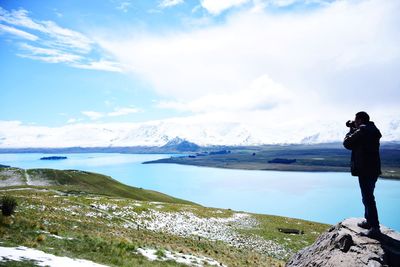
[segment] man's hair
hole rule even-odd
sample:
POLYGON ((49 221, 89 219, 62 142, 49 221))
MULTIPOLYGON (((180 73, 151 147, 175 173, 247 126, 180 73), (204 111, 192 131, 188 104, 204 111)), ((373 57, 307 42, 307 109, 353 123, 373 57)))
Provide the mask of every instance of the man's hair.
POLYGON ((370 118, 368 114, 366 113, 367 112, 361 111, 357 113, 356 114, 356 118, 361 120, 364 123, 369 122, 370 118))

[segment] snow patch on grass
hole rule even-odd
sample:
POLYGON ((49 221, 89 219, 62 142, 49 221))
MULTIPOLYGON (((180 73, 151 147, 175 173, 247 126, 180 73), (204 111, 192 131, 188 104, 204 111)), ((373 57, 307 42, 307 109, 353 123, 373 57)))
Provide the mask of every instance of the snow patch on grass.
MULTIPOLYGON (((222 241, 237 248, 249 249, 264 254, 280 259, 286 258, 292 251, 272 240, 266 240, 259 236, 251 234, 244 235, 240 233, 240 229, 250 229, 259 226, 257 219, 246 213, 233 213, 232 216, 223 218, 215 217, 211 217, 205 218, 196 216, 193 212, 186 211, 168 212, 151 209, 150 207, 142 210, 135 210, 134 205, 120 206, 110 203, 106 204, 98 202, 91 202, 90 207, 96 210, 86 213, 86 217, 109 219, 118 218, 122 220, 124 228, 138 229, 144 229, 157 232, 163 232, 182 237, 189 237, 198 240, 205 239, 215 241, 222 241)), ((156 206, 161 205, 159 202, 149 202, 156 206)))
POLYGON ((0 178, 1 184, 0 182, 0 187, 6 187, 13 186, 26 185, 25 180, 25 179, 18 170, 10 169, 5 168, 0 170, 0 178))
POLYGON ((91 261, 79 259, 74 259, 66 257, 61 257, 46 253, 42 251, 21 246, 17 247, 0 247, 0 262, 15 261, 22 261, 31 260, 35 261, 37 265, 41 266, 60 267, 68 267, 72 266, 77 267, 106 267, 106 265, 97 264, 91 261))
POLYGON ((183 237, 190 237, 198 239, 204 238, 210 240, 217 241, 222 241, 232 246, 239 248, 244 248, 252 250, 278 258, 282 259, 288 256, 290 252, 279 244, 271 240, 267 240, 255 235, 242 235, 236 230, 252 228, 258 226, 258 221, 250 215, 245 213, 236 213, 232 216, 227 218, 200 218, 190 212, 162 212, 154 210, 149 210, 139 214, 131 213, 124 217, 131 220, 135 224, 126 224, 125 228, 144 228, 148 230, 164 232, 183 237))
POLYGON ((198 256, 169 251, 165 250, 160 253, 155 249, 147 248, 138 248, 136 252, 140 254, 152 261, 156 260, 163 261, 171 260, 186 265, 199 267, 204 265, 209 266, 226 266, 211 258, 206 257, 202 256, 198 256))

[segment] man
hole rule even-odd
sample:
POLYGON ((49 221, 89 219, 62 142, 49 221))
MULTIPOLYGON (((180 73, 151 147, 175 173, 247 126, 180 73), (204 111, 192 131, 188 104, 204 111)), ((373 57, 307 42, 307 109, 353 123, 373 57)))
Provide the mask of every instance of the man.
POLYGON ((380 132, 373 122, 370 120, 369 116, 366 112, 362 111, 356 114, 354 122, 349 121, 345 124, 351 129, 346 135, 343 144, 345 148, 351 150, 351 172, 353 176, 358 176, 362 199, 365 209, 365 213, 364 214, 365 220, 359 223, 358 226, 368 230, 360 233, 360 235, 374 238, 378 238, 380 234, 378 215, 374 194, 375 185, 377 181, 378 177, 381 173, 381 165, 379 151, 380 142, 379 141, 382 136, 380 132))

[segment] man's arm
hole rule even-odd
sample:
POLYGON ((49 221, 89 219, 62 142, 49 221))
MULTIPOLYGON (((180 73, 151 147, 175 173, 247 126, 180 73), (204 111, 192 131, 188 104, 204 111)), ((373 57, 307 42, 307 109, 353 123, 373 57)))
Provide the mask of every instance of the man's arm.
POLYGON ((349 133, 347 133, 344 139, 343 144, 346 149, 352 150, 357 144, 362 137, 363 135, 363 126, 360 127, 360 128, 353 130, 355 129, 351 129, 349 133))

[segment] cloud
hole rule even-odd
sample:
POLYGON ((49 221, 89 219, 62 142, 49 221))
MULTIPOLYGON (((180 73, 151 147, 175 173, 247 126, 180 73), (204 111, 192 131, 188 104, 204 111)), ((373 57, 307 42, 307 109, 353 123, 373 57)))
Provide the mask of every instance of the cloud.
POLYGON ((122 116, 131 114, 140 112, 140 110, 136 108, 130 107, 118 107, 114 109, 114 111, 108 113, 107 115, 113 117, 118 116, 122 116))
POLYGON ((201 0, 200 2, 202 7, 204 8, 210 13, 214 15, 217 15, 226 10, 230 8, 240 6, 251 1, 252 0, 217 0, 219 1, 211 0, 201 0))
POLYGON ((398 86, 400 82, 400 17, 400 1, 387 1, 367 0, 365 1, 345 1, 335 2, 316 9, 299 11, 295 13, 270 14, 266 11, 245 10, 229 15, 223 23, 179 32, 175 31, 161 35, 149 33, 131 38, 99 39, 100 45, 127 67, 136 77, 140 77, 149 83, 158 94, 168 100, 161 102, 160 106, 183 110, 201 111, 201 106, 226 105, 220 100, 224 98, 234 102, 243 91, 257 97, 250 88, 252 83, 261 77, 269 77, 274 83, 282 85, 288 93, 295 96, 282 112, 282 116, 289 116, 294 113, 299 116, 308 116, 325 108, 337 116, 363 109, 381 108, 386 109, 391 106, 396 106, 399 95, 398 86))
POLYGON ((96 120, 107 117, 114 117, 123 116, 136 113, 141 112, 141 110, 137 108, 131 107, 115 107, 113 111, 109 112, 86 111, 82 111, 81 113, 86 116, 90 118, 88 119, 95 120, 96 120))
POLYGON ((96 120, 101 118, 105 116, 103 113, 94 111, 82 111, 81 113, 86 116, 90 118, 92 120, 96 120))
POLYGON ((116 8, 118 10, 120 10, 125 13, 128 12, 129 8, 130 7, 132 3, 129 1, 124 1, 120 3, 119 4, 116 8))
POLYGON ((286 8, 293 5, 298 5, 306 8, 313 5, 316 6, 322 6, 327 5, 335 1, 336 0, 253 0, 253 10, 261 10, 261 9, 273 7, 274 8, 286 8))
POLYGON ((65 28, 61 27, 52 21, 35 21, 31 19, 28 15, 28 11, 23 9, 8 11, 0 7, 0 21, 7 23, 12 25, 21 27, 39 32, 45 35, 48 39, 47 41, 50 46, 68 48, 76 49, 77 51, 85 53, 91 50, 92 41, 81 33, 65 28))
POLYGON ((8 11, 0 6, 0 22, 6 24, 0 24, 0 33, 4 32, 21 37, 32 42, 19 45, 20 50, 17 55, 24 58, 28 58, 49 63, 64 63, 74 67, 86 69, 121 72, 122 68, 119 64, 109 59, 107 54, 103 51, 99 50, 95 42, 86 36, 79 32, 66 28, 60 26, 53 21, 35 20, 29 17, 29 12, 24 9, 14 10, 8 11))
POLYGON ((295 0, 274 0, 270 1, 271 4, 276 6, 283 7, 291 5, 297 2, 301 2, 303 1, 295 0))
POLYGON ((162 0, 159 5, 160 8, 166 8, 171 7, 184 3, 184 0, 162 0))
POLYGON ((189 102, 169 101, 160 101, 157 106, 161 108, 173 109, 181 111, 189 111, 195 113, 209 113, 225 111, 231 111, 236 112, 258 110, 269 110, 275 108, 279 105, 292 100, 293 97, 289 91, 283 86, 271 80, 268 76, 264 75, 255 80, 249 87, 242 90, 227 94, 209 94, 189 102))
POLYGON ((78 118, 71 118, 67 120, 67 124, 70 124, 75 123, 81 120, 77 119, 78 118))
POLYGON ((35 30, 40 31, 46 31, 46 29, 41 25, 35 22, 31 19, 28 16, 28 11, 27 11, 23 9, 8 11, 0 6, 0 21, 13 25, 35 30))
POLYGON ((50 48, 45 48, 37 47, 27 44, 24 43, 19 46, 23 49, 23 50, 29 52, 27 53, 19 54, 19 56, 27 58, 29 58, 46 62, 51 63, 61 63, 59 62, 71 63, 76 62, 82 59, 82 57, 78 55, 69 53, 64 51, 50 48))
POLYGON ((97 70, 101 70, 113 72, 123 72, 123 67, 119 63, 112 61, 104 60, 100 60, 98 61, 94 61, 82 63, 76 63, 71 65, 78 68, 86 69, 97 70))
POLYGON ((13 35, 15 35, 21 38, 28 39, 26 40, 34 41, 38 40, 38 38, 37 36, 21 30, 6 25, 0 24, 0 34, 3 33, 9 33, 13 35))
POLYGON ((64 48, 73 49, 76 51, 83 53, 88 53, 92 48, 93 41, 87 37, 80 33, 69 29, 58 26, 55 22, 51 21, 42 21, 41 24, 43 25, 44 33, 48 34, 51 39, 52 37, 52 46, 64 48))

